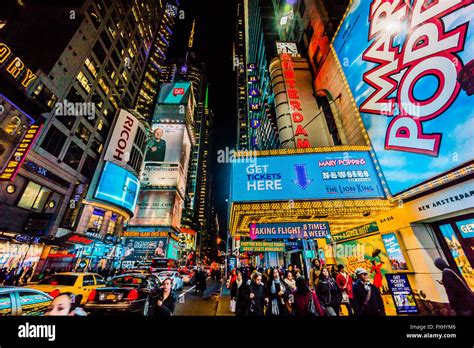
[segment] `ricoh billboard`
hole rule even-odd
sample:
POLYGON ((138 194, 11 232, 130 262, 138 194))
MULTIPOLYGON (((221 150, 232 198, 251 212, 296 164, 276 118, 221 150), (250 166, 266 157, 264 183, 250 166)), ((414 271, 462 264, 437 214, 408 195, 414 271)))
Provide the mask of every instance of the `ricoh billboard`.
POLYGON ((333 48, 354 98, 356 105, 369 136, 392 194, 396 194, 472 159, 474 119, 472 105, 473 100, 466 91, 466 78, 472 79, 467 64, 472 61, 474 54, 474 5, 471 0, 428 1, 420 0, 409 1, 403 0, 383 1, 353 0, 333 42, 333 48))

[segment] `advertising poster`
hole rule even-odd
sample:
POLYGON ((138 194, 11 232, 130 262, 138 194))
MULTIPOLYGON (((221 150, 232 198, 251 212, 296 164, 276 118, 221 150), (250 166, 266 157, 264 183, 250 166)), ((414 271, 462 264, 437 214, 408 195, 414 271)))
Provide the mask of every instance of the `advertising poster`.
POLYGON ((284 223, 250 224, 250 237, 252 240, 259 239, 282 239, 305 238, 325 238, 330 235, 329 224, 328 222, 310 222, 302 223, 294 222, 284 223))
POLYGON ((153 136, 147 145, 145 157, 145 162, 162 162, 175 163, 179 162, 181 158, 182 146, 184 140, 185 126, 184 124, 170 124, 156 123, 152 125, 152 130, 153 136))
POLYGON ((171 220, 171 226, 179 230, 181 225, 181 221, 184 202, 182 198, 177 194, 176 193, 174 200, 173 210, 171 220))
POLYGON ((172 259, 177 260, 178 258, 179 245, 178 244, 175 240, 171 239, 170 238, 168 245, 166 257, 170 259, 172 259))
POLYGON ((406 274, 386 274, 387 281, 397 310, 397 314, 415 314, 419 313, 419 312, 413 293, 406 274))
POLYGON ((105 162, 105 165, 102 171, 100 179, 94 197, 97 199, 105 201, 126 209, 133 212, 136 206, 140 187, 140 182, 133 174, 118 166, 109 162, 105 162))
POLYGON ((139 191, 138 202, 134 217, 129 221, 131 226, 171 226, 171 221, 176 192, 174 191, 139 191))
POLYGON ((124 242, 124 253, 123 257, 125 261, 139 261, 147 259, 154 257, 165 258, 166 256, 167 238, 126 238, 124 242))
POLYGON ((380 235, 376 235, 337 244, 333 251, 336 262, 336 264, 341 264, 345 266, 348 273, 354 273, 357 268, 361 267, 367 270, 371 281, 380 291, 384 300, 384 304, 388 315, 395 315, 396 314, 393 302, 385 275, 392 272, 389 259, 384 247, 382 239, 380 235))
POLYGON ((256 163, 246 163, 234 161, 232 169, 232 198, 233 202, 254 201, 261 201, 263 196, 267 200, 328 199, 379 198, 385 196, 377 173, 368 152, 360 151, 353 152, 339 152, 317 153, 287 156, 283 155, 257 157, 256 163))
POLYGON ((247 241, 245 242, 241 242, 240 245, 240 252, 285 252, 286 248, 285 243, 283 242, 259 242, 247 241))
POLYGON ((456 224, 463 238, 473 238, 474 236, 474 219, 471 219, 473 218, 465 220, 456 222, 456 224))
POLYGON ((470 73, 467 65, 474 57, 474 3, 470 0, 448 1, 396 0, 392 1, 366 0, 354 0, 333 41, 333 47, 377 156, 386 180, 392 194, 397 194, 472 159, 474 117, 472 105, 474 97, 467 94, 470 73), (381 25, 382 21, 390 25, 381 25))
POLYGON ((175 83, 165 83, 161 85, 161 89, 159 93, 158 100, 158 104, 182 104, 187 105, 191 92, 191 82, 177 82, 175 83))
POLYGON ((408 271, 408 266, 402 251, 396 233, 389 233, 382 235, 382 239, 386 249, 390 264, 393 271, 408 271))

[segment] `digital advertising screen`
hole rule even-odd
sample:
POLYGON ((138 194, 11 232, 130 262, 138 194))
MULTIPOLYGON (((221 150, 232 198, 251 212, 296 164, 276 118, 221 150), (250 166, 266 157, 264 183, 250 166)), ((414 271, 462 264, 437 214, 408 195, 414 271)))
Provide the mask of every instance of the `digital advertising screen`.
POLYGON ((166 83, 161 85, 161 89, 159 93, 158 100, 158 104, 182 104, 186 105, 190 96, 191 90, 191 82, 177 82, 175 83, 166 83))
POLYGON ((166 256, 167 258, 177 260, 178 258, 178 254, 179 248, 178 244, 175 240, 171 239, 170 238, 168 245, 167 253, 166 256))
POLYGON ((139 237, 137 238, 126 238, 124 241, 124 260, 129 261, 136 261, 154 257, 165 258, 166 256, 165 254, 166 250, 167 238, 143 238, 139 237))
POLYGON ((97 199, 105 201, 126 209, 132 212, 135 210, 140 187, 140 183, 137 177, 123 168, 106 161, 100 177, 94 197, 97 199))
POLYGON ((149 190, 145 191, 140 191, 138 198, 138 202, 134 217, 130 221, 130 225, 135 226, 171 226, 172 222, 175 199, 176 191, 149 190))
POLYGON ((384 197, 384 192, 377 173, 368 152, 356 151, 354 152, 345 152, 319 153, 285 156, 286 155, 257 157, 256 163, 234 162, 232 168, 232 200, 236 202, 249 201, 260 201, 264 196, 266 200, 313 199, 340 199, 363 198, 377 198, 384 197))
POLYGON ((470 1, 401 1, 358 0, 353 1, 333 41, 333 47, 377 156, 391 193, 395 195, 472 159, 474 119, 472 106, 473 100, 461 86, 461 82, 470 76, 470 68, 466 66, 474 57, 474 3, 470 1))

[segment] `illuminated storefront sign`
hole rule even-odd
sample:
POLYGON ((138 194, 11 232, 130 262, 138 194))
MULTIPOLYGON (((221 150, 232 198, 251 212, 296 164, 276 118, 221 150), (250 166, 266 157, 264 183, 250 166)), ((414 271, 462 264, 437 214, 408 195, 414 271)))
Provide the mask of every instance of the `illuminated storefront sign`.
POLYGON ((360 151, 350 152, 319 153, 285 156, 263 156, 257 158, 257 164, 239 163, 233 163, 232 174, 232 200, 236 202, 243 201, 261 201, 263 196, 265 200, 314 199, 340 199, 384 197, 384 193, 374 166, 368 153, 360 151))
POLYGON ((123 168, 125 168, 130 160, 130 156, 139 126, 139 122, 135 116, 125 110, 120 110, 114 130, 103 160, 111 162, 123 168))
POLYGON ((75 224, 79 211, 80 207, 80 203, 84 198, 87 192, 88 185, 77 183, 75 187, 74 192, 69 202, 68 208, 65 213, 62 226, 66 228, 73 228, 75 224))
POLYGON ((250 224, 250 237, 252 240, 257 239, 282 239, 305 238, 326 238, 330 235, 329 223, 325 222, 288 222, 286 223, 277 223, 255 224, 250 224))
POLYGON ((448 1, 412 1, 399 0, 382 2, 383 1, 353 1, 349 10, 333 42, 333 47, 352 93, 364 125, 367 130, 392 194, 398 193, 472 159, 472 101, 468 94, 461 89, 460 78, 463 67, 474 58, 473 51, 468 43, 474 41, 474 28, 468 25, 474 20, 474 5, 471 0, 448 1), (391 25, 382 28, 382 21, 391 25))
POLYGON ((93 243, 94 241, 88 238, 77 235, 73 235, 67 239, 67 242, 72 243, 83 244, 88 245, 93 243))
POLYGON ((136 206, 140 184, 138 178, 126 170, 109 162, 106 161, 95 194, 95 198, 101 200, 114 204, 133 212, 136 206))
POLYGON ((0 175, 0 181, 13 181, 21 166, 25 160, 28 153, 34 141, 35 141, 41 130, 43 125, 31 125, 16 149, 11 158, 0 175))
POLYGON ((279 242, 241 242, 240 247, 240 252, 248 252, 246 251, 255 252, 285 252, 285 243, 279 242))
POLYGON ((338 242, 349 239, 362 236, 379 231, 378 224, 375 222, 368 224, 355 228, 336 234, 332 235, 331 242, 338 242))
POLYGON ((456 224, 464 239, 465 238, 473 238, 474 236, 474 219, 467 219, 469 220, 465 220, 457 222, 456 223, 456 224))
POLYGON ((293 127, 296 125, 296 130, 294 130, 294 135, 296 142, 296 148, 305 148, 312 147, 308 139, 308 133, 304 125, 305 116, 301 111, 303 110, 300 101, 299 90, 296 86, 296 76, 292 58, 290 54, 281 54, 280 59, 288 99, 293 127))
POLYGON ((0 43, 0 65, 11 77, 20 82, 23 87, 26 88, 30 85, 32 81, 38 77, 29 69, 25 65, 19 58, 14 56, 10 48, 4 43, 0 43))

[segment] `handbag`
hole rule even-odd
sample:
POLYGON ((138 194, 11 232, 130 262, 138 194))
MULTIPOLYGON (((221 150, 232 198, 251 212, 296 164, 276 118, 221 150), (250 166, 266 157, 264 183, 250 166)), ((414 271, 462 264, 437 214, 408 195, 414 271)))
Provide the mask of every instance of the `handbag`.
POLYGON ((236 300, 232 299, 231 298, 230 305, 230 312, 235 313, 236 311, 236 300))

